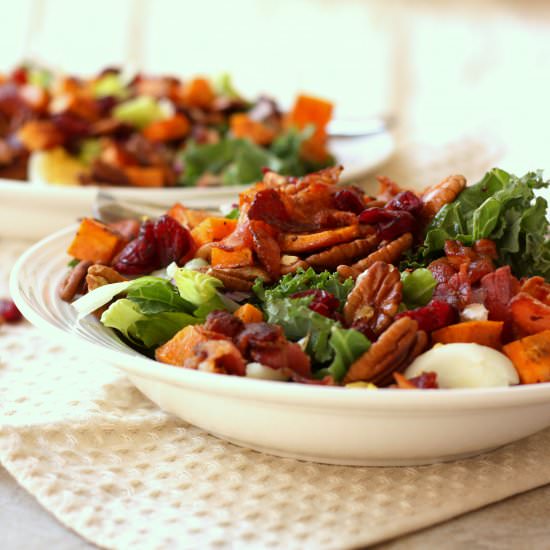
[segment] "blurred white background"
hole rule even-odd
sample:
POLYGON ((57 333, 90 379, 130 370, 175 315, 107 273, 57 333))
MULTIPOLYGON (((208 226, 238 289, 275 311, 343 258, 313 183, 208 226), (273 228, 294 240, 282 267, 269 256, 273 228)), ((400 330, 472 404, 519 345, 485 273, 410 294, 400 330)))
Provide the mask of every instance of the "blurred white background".
POLYGON ((129 65, 143 71, 183 75, 231 72, 239 89, 248 95, 267 90, 287 103, 298 90, 308 90, 336 101, 339 114, 394 113, 399 119, 400 144, 413 140, 439 146, 478 134, 505 153, 509 168, 520 171, 549 165, 547 149, 550 136, 548 100, 550 76, 550 2, 530 0, 429 1, 337 0, 96 0, 92 2, 73 0, 3 0, 0 28, 0 70, 7 70, 23 59, 33 59, 67 72, 92 73, 106 65, 129 65))

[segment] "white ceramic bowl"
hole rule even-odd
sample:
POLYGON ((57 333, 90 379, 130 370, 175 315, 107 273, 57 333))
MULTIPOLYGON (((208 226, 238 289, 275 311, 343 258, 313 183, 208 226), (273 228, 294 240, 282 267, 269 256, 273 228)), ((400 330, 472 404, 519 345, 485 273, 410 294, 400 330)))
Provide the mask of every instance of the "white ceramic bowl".
MULTIPOLYGON (((0 235, 21 238, 38 239, 75 222, 79 216, 92 216, 92 208, 99 188, 92 186, 74 186, 46 184, 34 173, 34 181, 30 183, 0 179, 0 235)), ((178 201, 190 206, 199 207, 210 207, 233 202, 245 187, 239 186, 227 186, 208 188, 184 187, 155 189, 151 188, 121 187, 108 186, 102 188, 117 198, 151 202, 157 204, 169 206, 178 201)), ((332 138, 330 148, 335 156, 345 167, 342 177, 342 182, 352 182, 373 170, 390 157, 394 149, 394 138, 388 131, 374 136, 354 138, 332 138)))
POLYGON ((211 374, 160 364, 142 356, 122 343, 113 332, 104 328, 92 315, 78 323, 73 307, 57 298, 56 287, 65 274, 67 261, 65 250, 75 230, 71 226, 34 245, 18 260, 11 274, 11 293, 17 305, 30 321, 65 342, 72 342, 80 346, 83 358, 89 353, 123 369, 139 389, 162 408, 211 433, 237 444, 273 454, 326 463, 354 465, 410 465, 449 460, 486 451, 527 436, 550 425, 550 384, 475 390, 372 390, 311 386, 211 374))

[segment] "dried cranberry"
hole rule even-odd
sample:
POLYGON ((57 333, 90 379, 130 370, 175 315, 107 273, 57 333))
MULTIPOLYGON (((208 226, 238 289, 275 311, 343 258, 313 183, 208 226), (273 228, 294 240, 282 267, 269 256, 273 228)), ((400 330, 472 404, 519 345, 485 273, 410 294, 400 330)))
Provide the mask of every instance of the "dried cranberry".
POLYGON ((160 267, 159 257, 157 253, 157 246, 155 236, 155 224, 151 221, 147 221, 142 224, 138 237, 129 243, 124 248, 113 261, 113 268, 122 274, 131 275, 138 275, 151 272, 160 267))
POLYGON ((360 332, 365 336, 372 342, 374 342, 379 338, 376 334, 372 329, 369 323, 364 321, 359 320, 359 321, 353 323, 351 328, 356 330, 360 332))
POLYGON ((87 136, 90 132, 90 124, 86 121, 77 116, 70 113, 62 113, 53 116, 51 120, 57 128, 64 136, 68 140, 87 136))
POLYGON ((437 373, 431 371, 427 372, 424 372, 418 376, 409 379, 408 381, 420 389, 437 389, 439 388, 437 380, 437 373))
POLYGON ((368 208, 359 215, 359 221, 366 224, 375 225, 381 239, 386 240, 391 240, 396 238, 405 233, 413 231, 416 225, 415 219, 411 213, 403 210, 390 210, 374 207, 376 208, 368 208))
POLYGON ((363 194, 360 190, 352 187, 348 187, 337 191, 334 197, 335 205, 338 210, 349 211, 359 215, 366 207, 363 194))
POLYGON ((164 267, 179 260, 188 252, 191 247, 192 241, 189 231, 173 218, 164 214, 163 216, 156 220, 154 226, 154 236, 156 241, 157 253, 159 260, 159 266, 164 267))
POLYGON ((410 191, 402 191, 389 201, 385 206, 386 209, 393 210, 407 211, 414 216, 420 214, 423 204, 420 198, 414 193, 410 191))
POLYGON ((118 102, 116 98, 112 96, 104 96, 96 99, 96 104, 101 115, 102 116, 108 116, 117 103, 118 102))
POLYGON ((22 315, 15 304, 11 299, 1 298, 0 301, 0 319, 8 323, 16 323, 22 319, 22 315))
POLYGON ((427 332, 431 332, 449 325, 456 322, 458 317, 456 309, 447 302, 439 300, 432 300, 428 305, 401 313, 396 316, 396 320, 402 317, 409 317, 417 321, 419 330, 423 330, 427 332))
POLYGON ((326 317, 333 318, 338 313, 337 311, 340 305, 339 300, 332 294, 324 290, 315 289, 308 290, 297 292, 291 295, 291 298, 299 298, 309 296, 313 296, 313 299, 307 307, 313 311, 326 317))
POLYGON ((24 67, 17 67, 12 71, 11 76, 11 80, 16 83, 20 85, 22 85, 26 84, 28 80, 27 69, 24 67))

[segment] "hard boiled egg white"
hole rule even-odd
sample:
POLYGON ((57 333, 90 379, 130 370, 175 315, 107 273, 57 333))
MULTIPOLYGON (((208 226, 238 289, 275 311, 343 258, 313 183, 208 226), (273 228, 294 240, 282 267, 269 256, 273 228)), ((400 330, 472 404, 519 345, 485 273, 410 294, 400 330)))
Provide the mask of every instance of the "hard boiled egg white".
POLYGON ((454 343, 436 347, 419 356, 405 371, 405 377, 411 378, 419 375, 423 372, 436 372, 439 388, 478 388, 514 385, 519 383, 519 378, 517 372, 512 363, 505 355, 489 347, 471 343, 454 343))

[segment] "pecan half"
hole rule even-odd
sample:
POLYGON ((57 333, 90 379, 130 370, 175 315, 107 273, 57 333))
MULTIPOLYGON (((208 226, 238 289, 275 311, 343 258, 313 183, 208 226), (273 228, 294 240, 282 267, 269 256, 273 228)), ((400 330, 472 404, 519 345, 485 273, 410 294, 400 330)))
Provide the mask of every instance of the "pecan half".
POLYGON ((58 288, 58 296, 64 301, 70 302, 79 291, 84 289, 82 289, 88 269, 93 263, 89 261, 80 261, 68 274, 66 278, 62 282, 58 288))
POLYGON ((252 289, 253 283, 250 281, 243 278, 237 277, 233 274, 228 274, 226 269, 219 269, 209 268, 206 272, 207 274, 219 279, 227 290, 236 291, 249 291, 252 289))
POLYGON ((391 323, 398 310, 399 305, 402 300, 402 286, 399 271, 392 265, 379 261, 370 266, 358 279, 353 289, 348 296, 343 311, 345 320, 348 325, 359 323, 366 325, 377 335, 383 332, 391 323))
POLYGON ((362 239, 357 239, 351 242, 336 245, 328 249, 306 257, 306 262, 314 267, 321 268, 329 268, 333 269, 342 264, 349 264, 359 257, 362 257, 369 252, 378 244, 379 240, 376 234, 374 234, 362 239))
POLYGON ((453 202, 460 193, 466 187, 466 180, 464 176, 460 175, 451 175, 428 189, 423 193, 422 198, 424 204, 422 212, 423 216, 428 220, 434 217, 437 212, 446 204, 453 202))
POLYGON ((297 256, 291 255, 282 255, 280 261, 280 272, 282 276, 289 273, 294 273, 300 268, 305 270, 310 266, 307 262, 301 259, 297 256))
POLYGON ((345 384, 357 381, 380 383, 386 377, 406 363, 412 351, 416 346, 418 323, 407 317, 402 317, 393 323, 368 350, 351 365, 344 379, 345 384))
POLYGON ((228 268, 218 269, 218 271, 222 271, 229 276, 231 276, 242 279, 254 282, 258 277, 266 282, 270 282, 273 280, 268 273, 263 269, 259 267, 253 266, 246 266, 244 267, 232 268, 228 268))
POLYGON ((370 254, 365 258, 352 265, 352 267, 360 273, 373 264, 378 261, 381 261, 390 264, 397 262, 405 251, 411 247, 413 243, 413 238, 411 233, 406 233, 396 239, 386 244, 370 254))
POLYGON ((339 265, 336 270, 340 277, 340 278, 344 280, 350 278, 357 279, 361 272, 359 270, 347 265, 339 265))
POLYGON ((128 280, 111 267, 99 264, 95 264, 90 266, 87 271, 86 280, 88 290, 91 291, 101 286, 112 283, 125 281, 128 280))

